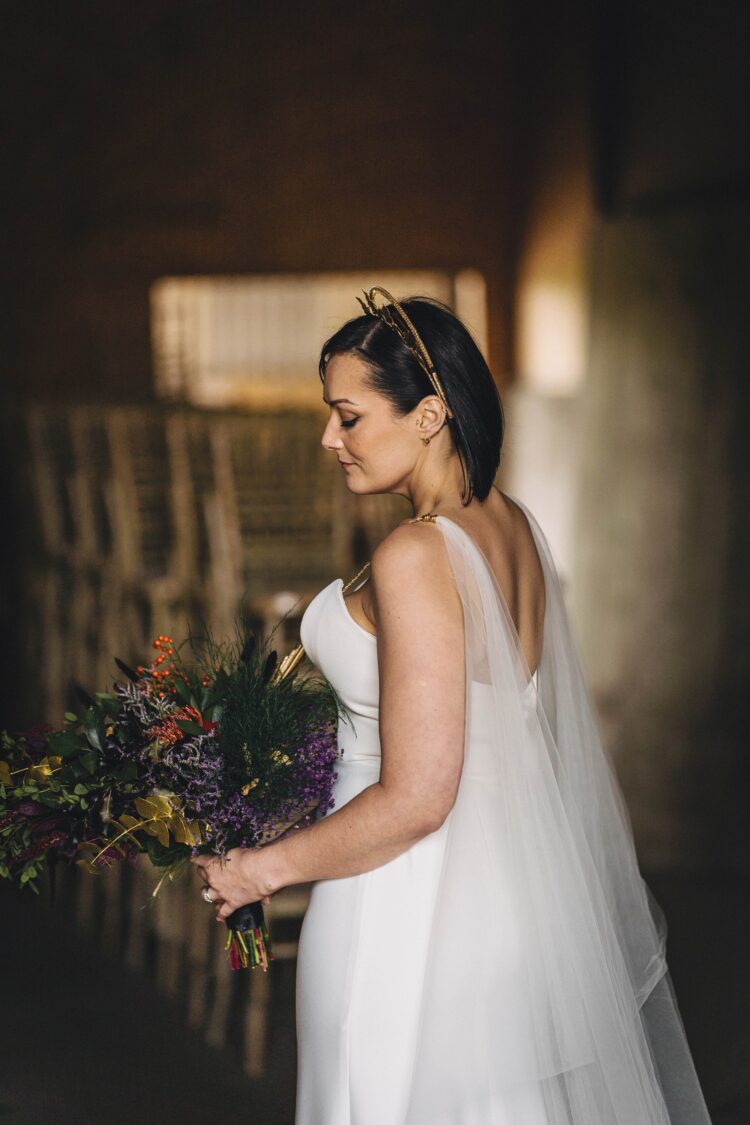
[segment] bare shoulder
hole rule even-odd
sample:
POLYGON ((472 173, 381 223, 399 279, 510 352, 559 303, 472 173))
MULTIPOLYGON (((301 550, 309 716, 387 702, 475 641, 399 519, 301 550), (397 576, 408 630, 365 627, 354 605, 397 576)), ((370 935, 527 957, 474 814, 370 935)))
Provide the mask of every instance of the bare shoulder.
POLYGON ((373 576, 377 571, 382 574, 395 573, 406 574, 413 570, 423 572, 424 567, 438 573, 448 561, 442 534, 439 528, 427 522, 414 523, 407 520, 396 526, 378 545, 373 553, 371 563, 373 576))
POLYGON ((404 602, 427 611, 432 606, 444 614, 453 604, 460 607, 460 600, 456 589, 446 548, 440 528, 428 522, 412 523, 405 521, 394 528, 378 545, 371 558, 371 578, 375 614, 381 616, 386 603, 394 604, 404 602))

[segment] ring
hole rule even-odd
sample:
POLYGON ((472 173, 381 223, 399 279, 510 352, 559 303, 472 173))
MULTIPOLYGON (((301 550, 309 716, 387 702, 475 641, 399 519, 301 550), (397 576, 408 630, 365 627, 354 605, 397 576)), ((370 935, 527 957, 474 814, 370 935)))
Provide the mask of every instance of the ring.
POLYGON ((213 904, 214 900, 211 896, 209 891, 206 887, 202 891, 202 896, 205 901, 210 904, 213 904))

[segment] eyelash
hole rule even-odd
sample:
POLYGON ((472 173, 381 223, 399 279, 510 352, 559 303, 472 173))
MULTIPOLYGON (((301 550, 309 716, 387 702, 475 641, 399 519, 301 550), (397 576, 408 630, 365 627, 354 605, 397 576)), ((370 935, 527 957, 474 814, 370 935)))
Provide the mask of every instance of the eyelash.
POLYGON ((341 422, 341 426, 345 428, 350 428, 354 426, 359 419, 354 419, 341 422))

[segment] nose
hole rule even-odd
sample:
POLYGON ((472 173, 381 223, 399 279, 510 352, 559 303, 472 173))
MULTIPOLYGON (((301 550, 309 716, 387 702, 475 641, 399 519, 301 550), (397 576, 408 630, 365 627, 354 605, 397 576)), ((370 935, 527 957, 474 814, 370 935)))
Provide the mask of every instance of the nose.
POLYGON ((332 416, 328 422, 321 438, 321 444, 325 450, 331 450, 339 449, 343 447, 343 443, 340 436, 336 433, 335 426, 335 420, 332 416))

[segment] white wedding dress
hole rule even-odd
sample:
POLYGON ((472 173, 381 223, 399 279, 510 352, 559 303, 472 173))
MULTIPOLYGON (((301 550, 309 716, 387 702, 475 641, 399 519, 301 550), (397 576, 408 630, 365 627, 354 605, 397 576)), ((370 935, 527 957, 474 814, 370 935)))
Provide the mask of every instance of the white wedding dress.
MULTIPOLYGON (((298 1075, 295 1125, 711 1125, 678 1012, 665 959, 666 925, 638 870, 628 815, 601 740, 569 629, 560 584, 546 539, 528 508, 512 496, 527 516, 543 566, 546 590, 543 655, 532 678, 511 617, 489 563, 468 534, 449 518, 437 516, 464 611, 467 696, 464 763, 456 803, 442 826, 391 861, 362 875, 315 882, 299 941, 297 976, 298 1075)), ((301 619, 301 640, 310 659, 330 681, 346 706, 350 721, 340 721, 335 802, 339 808, 380 777, 377 640, 348 614, 339 577, 317 595, 301 619)))

